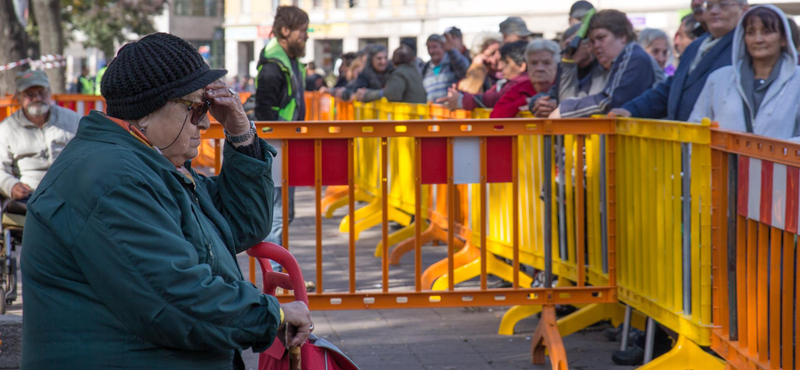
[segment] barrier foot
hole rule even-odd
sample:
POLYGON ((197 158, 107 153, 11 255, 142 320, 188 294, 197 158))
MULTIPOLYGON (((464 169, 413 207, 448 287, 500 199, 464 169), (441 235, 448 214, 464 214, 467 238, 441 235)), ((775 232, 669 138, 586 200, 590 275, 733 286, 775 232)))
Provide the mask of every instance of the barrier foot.
POLYGON ((678 339, 676 344, 669 352, 638 368, 638 370, 688 370, 692 369, 715 370, 725 370, 727 366, 725 362, 706 352, 693 342, 681 334, 678 339))
POLYGON ((321 205, 323 210, 327 208, 330 204, 339 199, 347 195, 349 191, 349 186, 327 186, 323 197, 321 200, 321 205))
MULTIPOLYGON (((499 259, 492 254, 488 254, 487 263, 487 274, 491 274, 506 281, 513 281, 513 267, 499 259)), ((478 258, 458 268, 454 269, 454 284, 458 284, 476 277, 480 276, 480 258, 478 258)), ((448 275, 444 274, 434 282, 432 290, 446 290, 449 288, 448 275)), ((519 283, 521 287, 530 287, 533 281, 531 277, 519 271, 519 283)), ((447 262, 445 258, 445 268, 447 262)))
MULTIPOLYGON (((382 210, 381 197, 375 197, 370 203, 365 206, 355 210, 354 219, 356 224, 365 218, 369 216, 373 215, 377 213, 379 215, 382 210)), ((339 228, 340 232, 345 233, 349 232, 349 219, 350 215, 347 215, 341 220, 339 228)), ((356 238, 358 235, 356 233, 356 238)))
MULTIPOLYGON (((397 231, 390 234, 388 240, 389 247, 399 243, 407 241, 410 237, 412 241, 416 227, 415 221, 397 231)), ((383 238, 377 243, 374 254, 376 258, 382 257, 383 245, 383 238)), ((402 254, 394 261, 390 258, 389 263, 392 265, 397 265, 402 254)), ((423 227, 427 227, 427 222, 422 219, 423 227)), ((392 249, 390 256, 394 256, 394 249, 392 249)), ((413 243, 412 248, 413 250, 413 243)))
MULTIPOLYGON (((430 289, 436 279, 447 275, 447 259, 443 259, 435 263, 426 269, 423 274, 421 280, 421 285, 423 289, 430 289)), ((467 264, 476 261, 480 262, 480 249, 476 247, 469 242, 467 242, 459 251, 454 254, 454 269, 458 269, 467 264)))
MULTIPOLYGON (((322 208, 325 212, 325 218, 332 218, 335 211, 340 208, 345 207, 349 204, 349 196, 345 194, 345 196, 339 198, 328 206, 327 208, 322 208)), ((357 189, 354 191, 355 197, 355 201, 372 203, 376 198, 372 195, 363 191, 357 189)))
MULTIPOLYGON (((378 212, 370 214, 366 216, 355 224, 355 239, 358 240, 360 233, 375 226, 380 225, 382 221, 383 212, 379 210, 378 212)), ((411 222, 411 216, 389 205, 387 217, 389 221, 393 221, 405 226, 409 225, 411 222)))
MULTIPOLYGON (((421 244, 424 245, 431 242, 438 242, 438 241, 446 243, 447 237, 447 231, 435 224, 427 224, 426 222, 427 228, 421 235, 421 244)), ((397 265, 402 257, 402 256, 415 248, 415 240, 412 232, 412 236, 399 244, 392 249, 390 256, 390 264, 397 265)), ((463 241, 455 237, 453 249, 461 249, 466 245, 463 241)), ((423 274, 423 286, 430 286, 434 279, 430 278, 427 283, 423 274)))
POLYGON ((498 334, 501 335, 513 335, 515 326, 519 321, 542 312, 542 305, 525 305, 523 306, 514 306, 507 311, 503 316, 499 327, 498 334))
MULTIPOLYGON (((498 335, 513 335, 516 324, 520 321, 526 318, 537 314, 542 311, 542 305, 525 305, 523 306, 514 306, 505 313, 501 321, 498 331, 498 335)), ((556 287, 561 287, 574 286, 574 283, 566 279, 561 278, 557 280, 556 287)), ((581 305, 578 307, 582 307, 585 305, 581 305)))
POLYGON ((543 307, 542 312, 542 316, 532 337, 532 364, 545 364, 546 349, 549 353, 552 369, 557 370, 568 370, 568 365, 566 351, 563 344, 562 338, 559 332, 556 314, 555 305, 549 304, 543 307))

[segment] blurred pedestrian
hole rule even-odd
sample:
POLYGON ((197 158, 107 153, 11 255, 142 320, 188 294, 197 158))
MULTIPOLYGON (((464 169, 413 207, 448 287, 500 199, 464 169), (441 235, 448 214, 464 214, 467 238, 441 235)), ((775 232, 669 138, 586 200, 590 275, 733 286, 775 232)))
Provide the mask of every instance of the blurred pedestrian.
POLYGON ((431 60, 425 66, 423 72, 423 82, 427 95, 427 101, 435 101, 439 98, 446 96, 449 88, 465 77, 470 63, 466 57, 455 49, 452 39, 452 35, 447 34, 443 36, 435 34, 429 37, 426 43, 431 60))
POLYGON ((502 42, 502 34, 491 32, 485 32, 477 35, 473 43, 473 52, 475 56, 472 61, 465 78, 458 83, 458 90, 464 92, 472 94, 482 93, 489 90, 499 79, 498 75, 499 73, 498 64, 501 58, 499 50, 502 42))
MULTIPOLYGON (((592 17, 588 30, 593 52, 602 70, 592 74, 590 85, 582 87, 574 98, 564 99, 559 102, 559 107, 551 114, 551 118, 586 117, 596 114, 608 113, 610 109, 619 107, 642 93, 664 79, 664 72, 639 44, 635 43, 636 37, 633 28, 625 13, 615 10, 602 10, 592 17)), ((561 95, 578 89, 578 82, 573 80, 571 84, 560 84, 561 95)))
POLYGON ((371 90, 367 91, 364 97, 363 101, 373 101, 384 97, 390 102, 397 102, 422 104, 426 103, 426 93, 423 86, 421 77, 414 65, 415 56, 408 46, 402 45, 393 53, 392 62, 394 69, 390 72, 384 88, 380 90, 371 90))
POLYGON ((675 54, 679 57, 683 54, 686 49, 697 37, 692 30, 697 26, 697 22, 692 13, 684 17, 681 22, 681 25, 676 33, 674 40, 674 46, 675 54))
POLYGON ((560 58, 560 48, 554 41, 541 39, 536 39, 527 44, 525 51, 528 81, 522 81, 505 92, 496 104, 490 116, 492 118, 513 118, 522 110, 526 110, 529 100, 541 92, 548 92, 552 86, 556 77, 558 62, 560 58))
POLYGON ((800 137, 800 109, 797 103, 800 98, 800 69, 788 19, 780 9, 771 5, 752 7, 744 16, 735 31, 733 42, 733 61, 731 66, 723 67, 710 74, 689 118, 689 122, 700 122, 704 117, 718 122, 722 129, 746 132, 779 139, 791 139, 800 137))
POLYGON ((317 73, 316 68, 316 64, 314 61, 310 61, 306 67, 306 74, 305 85, 306 91, 319 91, 325 84, 323 76, 317 73))
POLYGON ((530 83, 530 78, 527 72, 526 47, 528 43, 524 41, 516 41, 516 42, 504 44, 500 49, 501 59, 500 63, 503 79, 482 94, 472 94, 465 92, 460 92, 454 88, 450 89, 447 97, 440 98, 437 102, 444 104, 450 109, 459 109, 472 110, 478 108, 493 108, 502 96, 518 84, 523 83, 530 83))
POLYGON ((401 44, 408 46, 413 53, 415 59, 413 64, 422 77, 423 70, 426 64, 418 55, 416 40, 411 38, 405 38, 401 40, 401 44))
POLYGON ((454 26, 449 27, 445 30, 445 34, 451 35, 453 39, 453 47, 458 51, 464 55, 468 60, 471 60, 470 50, 464 45, 463 40, 463 36, 462 31, 458 28, 454 26))
POLYGON ((639 32, 638 42, 645 50, 656 62, 662 69, 665 69, 669 60, 671 47, 670 46, 667 34, 660 30, 651 28, 647 28, 639 32))
POLYGON ((353 88, 355 91, 355 99, 367 102, 380 99, 380 95, 379 91, 384 88, 393 69, 392 65, 388 59, 388 51, 383 45, 376 45, 369 50, 367 59, 367 63, 363 70, 359 75, 353 88), (367 96, 368 91, 374 92, 367 96))
POLYGON ((337 81, 333 88, 342 88, 346 87, 348 81, 347 76, 347 72, 356 56, 356 54, 351 52, 349 53, 345 53, 340 59, 339 65, 336 67, 337 75, 337 81))
POLYGON ((708 22, 709 32, 700 37, 687 47, 681 57, 681 61, 674 75, 662 83, 642 94, 635 99, 623 105, 621 109, 615 109, 611 112, 618 116, 687 121, 709 75, 716 70, 731 64, 731 54, 734 31, 743 13, 750 8, 746 0, 711 0, 704 3, 702 15, 708 22))
POLYGON ((582 22, 583 18, 590 10, 594 9, 593 5, 587 1, 576 1, 571 7, 568 20, 570 27, 578 23, 582 22))
POLYGON ((529 31, 524 20, 519 17, 508 17, 507 19, 500 23, 500 31, 503 36, 503 43, 508 43, 518 41, 529 41, 529 39, 533 34, 533 32, 529 31))

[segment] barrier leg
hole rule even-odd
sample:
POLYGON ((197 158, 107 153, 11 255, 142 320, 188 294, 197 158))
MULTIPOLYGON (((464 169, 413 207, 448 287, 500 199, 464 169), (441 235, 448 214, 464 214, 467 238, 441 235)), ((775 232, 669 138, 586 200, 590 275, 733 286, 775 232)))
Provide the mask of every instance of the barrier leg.
MULTIPOLYGON (((375 197, 369 204, 356 210, 354 216, 355 223, 357 223, 361 220, 367 217, 376 213, 380 214, 382 208, 381 201, 380 197, 375 197)), ((340 232, 345 233, 349 232, 349 219, 350 215, 346 215, 340 223, 340 232)))
POLYGON ((324 211, 328 206, 333 203, 337 200, 348 195, 348 186, 328 186, 326 188, 324 197, 321 200, 321 206, 324 211))
POLYGON ((555 307, 554 305, 545 305, 542 312, 542 317, 532 337, 532 362, 535 364, 545 364, 545 350, 549 351, 550 362, 553 370, 568 370, 568 365, 566 353, 561 336, 558 329, 555 307))
MULTIPOLYGON (((325 218, 333 218, 333 214, 337 209, 348 206, 349 202, 349 196, 346 195, 334 201, 325 208, 323 207, 325 211, 325 218)), ((355 201, 358 201, 371 203, 375 200, 374 196, 363 191, 357 189, 356 188, 354 192, 355 196, 355 201)))
POLYGON ((626 304, 625 309, 623 328, 621 338, 621 342, 620 351, 626 351, 628 346, 628 339, 630 332, 631 317, 632 311, 632 307, 626 304))
POLYGON ((725 362, 706 352, 693 342, 684 336, 680 336, 677 341, 676 345, 669 352, 646 364, 636 370, 663 370, 686 369, 721 370, 729 368, 725 362))
MULTIPOLYGON (((447 260, 446 258, 435 263, 426 269, 422 276, 421 285, 423 289, 429 289, 435 280, 447 275, 447 260)), ((458 269, 467 264, 477 261, 479 264, 480 253, 480 249, 467 242, 462 248, 461 250, 454 254, 454 269, 458 269)))
MULTIPOLYGON (((487 259, 487 274, 491 274, 509 282, 513 281, 513 267, 491 255, 487 259)), ((454 285, 471 279, 480 276, 480 259, 477 259, 459 268, 454 270, 454 285)), ((448 281, 448 275, 444 274, 434 282, 432 290, 446 290, 449 288, 448 281)), ((519 271, 519 286, 529 287, 532 284, 533 278, 519 271)))
MULTIPOLYGON (((520 321, 526 318, 537 314, 542 311, 542 305, 526 305, 524 306, 514 306, 506 312, 501 320, 498 331, 498 335, 513 335, 516 324, 520 321)), ((556 287, 561 287, 574 286, 574 284, 570 281, 562 278, 557 281, 556 287)))
POLYGON ((519 321, 542 312, 542 305, 524 305, 522 306, 514 306, 503 315, 498 332, 499 335, 513 335, 515 326, 519 321))
MULTIPOLYGON (((414 249, 415 247, 415 237, 411 237, 396 245, 391 251, 390 254, 389 263, 392 265, 398 265, 401 257, 406 253, 414 249)), ((433 229, 435 226, 424 221, 425 222, 422 227, 426 229, 420 234, 421 246, 431 242, 434 238, 433 229)), ((424 283, 425 279, 423 274, 422 283, 423 286, 429 286, 424 283)))
MULTIPOLYGON (((382 223, 382 211, 378 211, 378 212, 370 214, 366 216, 355 224, 355 235, 357 241, 360 233, 382 223)), ((403 225, 408 225, 411 221, 411 216, 392 207, 389 207, 387 216, 389 221, 393 221, 403 225)), ((346 217, 343 221, 347 220, 346 217)), ((340 229, 341 231, 341 224, 340 229)))
MULTIPOLYGON (((415 226, 416 219, 415 221, 404 227, 402 229, 390 234, 389 237, 389 246, 395 245, 399 243, 404 242, 410 239, 413 241, 416 225, 415 226)), ((374 254, 376 258, 382 257, 383 241, 382 238, 378 243, 375 250, 374 254)), ((389 263, 393 265, 397 265, 402 254, 398 256, 396 261, 392 260, 391 257, 389 263)), ((427 227, 427 222, 423 219, 423 227, 427 227)), ((394 250, 398 247, 395 247, 391 252, 390 256, 394 256, 394 250)), ((413 242, 411 248, 413 250, 413 242)))
POLYGON ((644 358, 643 363, 646 364, 652 361, 653 356, 653 352, 655 331, 655 322, 652 318, 648 318, 647 324, 645 344, 644 353, 644 358))

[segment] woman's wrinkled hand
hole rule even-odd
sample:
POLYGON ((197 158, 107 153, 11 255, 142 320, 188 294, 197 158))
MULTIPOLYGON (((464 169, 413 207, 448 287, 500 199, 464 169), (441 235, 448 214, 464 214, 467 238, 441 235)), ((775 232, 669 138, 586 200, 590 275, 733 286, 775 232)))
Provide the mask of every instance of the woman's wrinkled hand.
POLYGON ((211 102, 210 110, 210 114, 220 122, 228 133, 233 136, 239 136, 247 133, 250 129, 250 122, 244 110, 239 96, 228 84, 221 80, 217 80, 208 85, 204 89, 204 98, 211 102))
POLYGON ((313 329, 313 325, 309 310, 305 303, 300 301, 293 302, 281 305, 284 312, 284 323, 278 328, 277 337, 286 347, 295 347, 304 344, 313 329))

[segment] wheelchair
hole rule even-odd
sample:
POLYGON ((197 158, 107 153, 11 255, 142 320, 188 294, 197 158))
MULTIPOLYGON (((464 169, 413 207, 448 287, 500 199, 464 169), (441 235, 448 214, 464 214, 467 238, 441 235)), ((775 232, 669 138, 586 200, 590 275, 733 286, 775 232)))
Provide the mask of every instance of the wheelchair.
POLYGON ((12 201, 6 207, 3 211, 0 225, 2 232, 2 244, 0 250, 0 314, 5 314, 6 310, 6 306, 14 303, 18 297, 17 287, 18 263, 17 257, 13 256, 12 252, 17 250, 22 244, 22 233, 25 221, 25 215, 27 208, 24 204, 17 203, 12 201))

